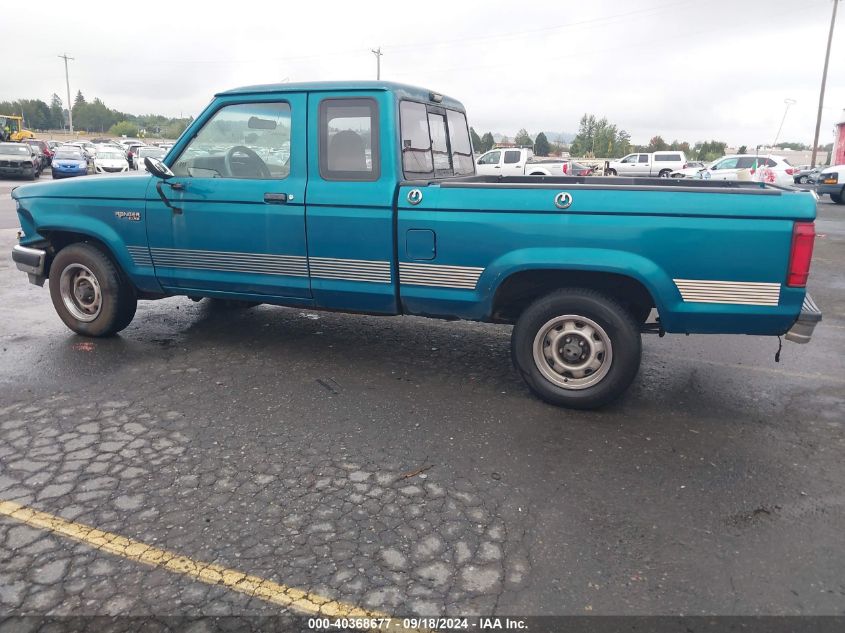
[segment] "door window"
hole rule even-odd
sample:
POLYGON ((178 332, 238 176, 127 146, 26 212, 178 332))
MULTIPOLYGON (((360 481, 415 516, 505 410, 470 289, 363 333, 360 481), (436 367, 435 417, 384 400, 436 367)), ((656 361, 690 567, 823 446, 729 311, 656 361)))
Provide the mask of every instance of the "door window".
POLYGON ((374 181, 380 177, 378 107, 375 101, 369 98, 356 98, 354 99, 324 99, 320 105, 320 139, 319 160, 321 176, 326 180, 359 181, 374 181))
POLYGON ((483 156, 479 159, 478 164, 483 165, 495 165, 499 163, 501 156, 501 151, 493 151, 483 156))
POLYGON ((227 178, 268 180, 283 179, 289 175, 290 166, 291 111, 288 103, 268 103, 238 104, 226 106, 217 111, 190 142, 170 168, 176 176, 195 178, 227 178))
POLYGON ((648 163, 649 161, 649 155, 647 154, 640 154, 638 160, 639 163, 648 163))
POLYGON ((623 158, 621 162, 627 164, 636 163, 637 161, 637 155, 630 155, 624 158, 623 158))
POLYGON ((504 154, 504 164, 512 164, 519 163, 521 156, 521 151, 517 150, 507 150, 504 154))

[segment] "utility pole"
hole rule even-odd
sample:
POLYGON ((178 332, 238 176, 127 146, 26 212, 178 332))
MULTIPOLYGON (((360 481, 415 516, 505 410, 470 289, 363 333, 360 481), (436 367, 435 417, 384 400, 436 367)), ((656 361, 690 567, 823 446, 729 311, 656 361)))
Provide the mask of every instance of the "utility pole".
POLYGON ((68 60, 74 60, 74 58, 66 56, 68 54, 64 54, 57 57, 64 59, 66 76, 67 98, 68 99, 67 103, 69 119, 69 131, 72 136, 73 133, 72 106, 71 100, 71 96, 69 84, 68 67, 68 60))
POLYGON ((371 49, 371 52, 376 56, 377 62, 377 80, 380 80, 380 60, 383 54, 380 47, 376 49, 371 49))
POLYGON ((821 121, 823 109, 824 98, 829 61, 829 57, 834 30, 837 8, 839 0, 833 0, 833 8, 829 32, 821 85, 818 111, 813 144, 811 162, 811 168, 815 167, 816 163, 821 121))

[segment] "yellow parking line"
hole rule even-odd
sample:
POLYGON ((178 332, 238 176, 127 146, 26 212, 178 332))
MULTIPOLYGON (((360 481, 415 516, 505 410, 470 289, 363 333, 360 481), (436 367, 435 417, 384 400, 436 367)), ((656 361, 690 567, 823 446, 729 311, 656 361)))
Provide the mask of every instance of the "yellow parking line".
MULTIPOLYGON (((29 508, 14 502, 0 500, 0 514, 37 528, 84 543, 96 549, 134 561, 182 575, 207 584, 224 586, 234 591, 307 614, 345 618, 390 618, 386 614, 361 608, 310 592, 291 587, 219 565, 202 562, 134 540, 29 508)), ((392 625, 395 629, 402 620, 398 620, 392 625)))

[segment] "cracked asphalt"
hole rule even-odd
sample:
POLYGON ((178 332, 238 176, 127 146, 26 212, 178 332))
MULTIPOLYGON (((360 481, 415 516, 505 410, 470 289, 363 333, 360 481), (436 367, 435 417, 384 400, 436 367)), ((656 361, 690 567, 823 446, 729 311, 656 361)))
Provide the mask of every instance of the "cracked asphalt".
MULTIPOLYGON (((0 498, 177 553, 353 605, 396 615, 719 614, 845 614, 845 428, 845 219, 842 207, 822 203, 810 289, 825 316, 809 346, 784 343, 782 362, 774 364, 775 338, 645 336, 642 372, 623 401, 596 413, 558 410, 533 399, 510 365, 508 326, 320 313, 267 306, 246 310, 221 310, 183 298, 141 303, 133 324, 118 337, 91 341, 71 334, 54 314, 47 290, 29 285, 7 255, 14 241, 6 188, 0 211, 0 347, 0 498)), ((107 553, 0 514, 0 615, 273 615, 286 610, 279 605, 107 553)))

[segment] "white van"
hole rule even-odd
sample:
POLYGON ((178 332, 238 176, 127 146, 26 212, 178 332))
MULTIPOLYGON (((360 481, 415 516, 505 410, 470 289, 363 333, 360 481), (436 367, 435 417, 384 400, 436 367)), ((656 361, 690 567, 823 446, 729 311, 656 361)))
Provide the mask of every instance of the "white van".
POLYGON ((636 153, 630 154, 617 161, 610 161, 605 173, 609 175, 668 178, 672 172, 683 169, 687 161, 684 152, 672 150, 649 153, 636 153))

